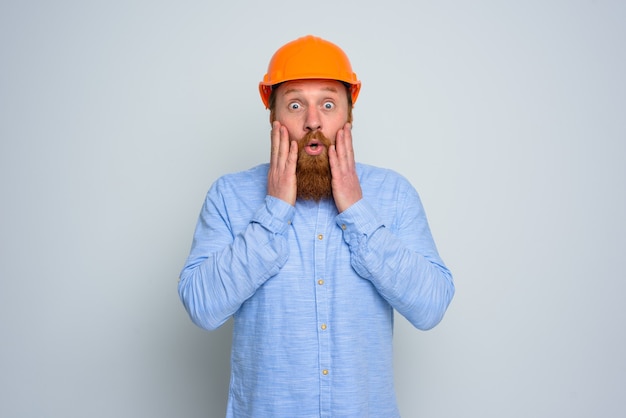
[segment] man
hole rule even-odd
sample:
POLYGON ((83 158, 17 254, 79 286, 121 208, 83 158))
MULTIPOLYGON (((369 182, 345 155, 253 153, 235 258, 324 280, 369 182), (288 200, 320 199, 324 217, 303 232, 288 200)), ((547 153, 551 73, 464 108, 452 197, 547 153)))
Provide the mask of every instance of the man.
POLYGON ((351 131, 352 109, 361 87, 345 53, 333 43, 308 35, 284 45, 275 53, 260 87, 262 101, 270 109, 271 133, 271 162, 243 172, 222 176, 209 190, 198 221, 191 252, 180 278, 179 294, 194 323, 212 331, 234 316, 228 417, 399 417, 393 385, 392 340, 394 308, 419 329, 430 329, 441 320, 455 292, 452 277, 437 253, 418 194, 404 178, 392 171, 355 163, 351 131))

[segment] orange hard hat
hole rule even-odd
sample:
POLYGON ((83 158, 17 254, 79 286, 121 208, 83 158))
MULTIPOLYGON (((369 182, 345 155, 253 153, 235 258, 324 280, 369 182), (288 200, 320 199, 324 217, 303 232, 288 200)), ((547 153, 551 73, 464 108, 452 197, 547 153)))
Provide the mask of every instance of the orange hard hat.
POLYGON ((272 90, 272 86, 285 81, 307 79, 328 79, 340 81, 347 83, 351 86, 352 103, 355 103, 359 93, 361 83, 353 71, 347 55, 337 45, 315 36, 307 35, 286 44, 276 51, 270 61, 267 73, 259 84, 259 89, 262 100, 266 107, 269 108, 269 98, 272 90))

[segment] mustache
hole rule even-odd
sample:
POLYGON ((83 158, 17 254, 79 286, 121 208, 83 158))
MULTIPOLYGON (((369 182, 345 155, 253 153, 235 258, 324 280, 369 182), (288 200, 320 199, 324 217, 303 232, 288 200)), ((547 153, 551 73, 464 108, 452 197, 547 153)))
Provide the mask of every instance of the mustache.
POLYGON ((306 145, 310 143, 313 140, 317 140, 318 142, 326 147, 326 151, 333 142, 320 131, 311 131, 306 134, 301 138, 297 142, 299 151, 302 151, 306 145))

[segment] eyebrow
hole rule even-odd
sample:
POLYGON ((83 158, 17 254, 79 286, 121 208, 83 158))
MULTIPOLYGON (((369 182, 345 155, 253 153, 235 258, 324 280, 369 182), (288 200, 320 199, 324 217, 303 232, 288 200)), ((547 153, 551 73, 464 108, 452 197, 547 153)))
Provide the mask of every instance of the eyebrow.
MULTIPOLYGON (((303 91, 302 89, 292 88, 287 90, 283 93, 283 97, 284 96, 291 93, 298 93, 303 91)), ((337 89, 333 87, 328 86, 322 88, 321 91, 331 91, 329 92, 337 93, 338 91, 337 89)))

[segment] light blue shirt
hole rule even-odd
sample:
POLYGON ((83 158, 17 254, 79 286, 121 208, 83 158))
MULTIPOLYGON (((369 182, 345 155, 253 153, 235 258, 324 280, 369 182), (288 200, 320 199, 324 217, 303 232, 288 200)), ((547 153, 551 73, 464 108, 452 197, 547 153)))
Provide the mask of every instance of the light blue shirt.
POLYGON ((393 383, 392 342, 394 308, 420 330, 430 329, 441 320, 454 294, 453 279, 437 253, 419 196, 407 180, 390 170, 356 164, 364 198, 339 215, 332 201, 297 201, 295 207, 266 194, 268 163, 243 172, 222 176, 209 190, 198 221, 190 254, 180 278, 179 294, 193 322, 204 329, 213 330, 234 315, 228 417, 359 417, 391 418, 399 416, 393 383))

